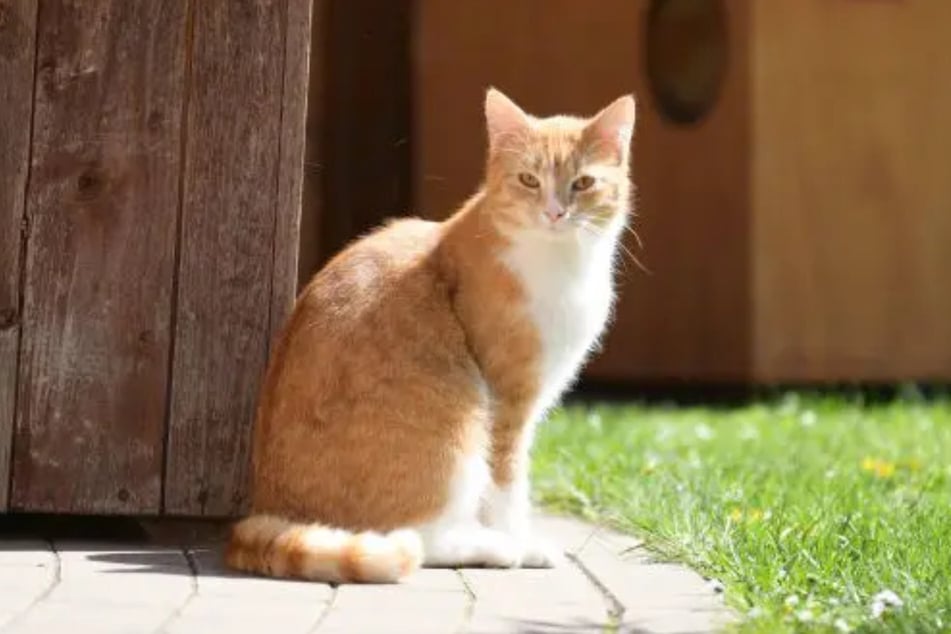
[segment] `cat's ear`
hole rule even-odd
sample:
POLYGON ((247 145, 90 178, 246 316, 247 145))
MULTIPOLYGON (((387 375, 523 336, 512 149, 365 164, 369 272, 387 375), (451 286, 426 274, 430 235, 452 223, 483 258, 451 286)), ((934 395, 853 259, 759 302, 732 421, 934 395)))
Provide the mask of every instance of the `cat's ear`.
POLYGON ((491 88, 486 92, 485 105, 485 114, 490 147, 494 148, 506 139, 517 139, 531 128, 530 118, 523 110, 510 99, 495 88, 491 88))
POLYGON ((585 129, 585 139, 588 144, 589 150, 593 155, 602 156, 621 163, 627 161, 636 118, 636 104, 632 95, 626 95, 617 99, 592 118, 585 129))

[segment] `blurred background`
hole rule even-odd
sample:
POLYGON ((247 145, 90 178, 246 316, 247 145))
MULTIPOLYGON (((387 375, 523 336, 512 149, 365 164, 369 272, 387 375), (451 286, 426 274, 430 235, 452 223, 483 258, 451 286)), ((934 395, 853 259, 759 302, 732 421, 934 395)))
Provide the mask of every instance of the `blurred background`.
POLYGON ((946 0, 249 0, 103 0, 88 4, 53 0, 0 0, 0 510, 228 516, 244 509, 252 411, 273 336, 281 328, 298 287, 343 245, 388 217, 411 214, 444 219, 479 185, 485 142, 482 108, 485 88, 495 85, 533 114, 592 113, 622 93, 636 93, 640 108, 633 154, 640 244, 631 236, 626 245, 648 271, 626 259, 615 322, 582 385, 608 387, 631 399, 661 385, 720 391, 737 386, 932 383, 951 381, 951 59, 951 3, 946 0))
POLYGON ((951 379, 951 132, 951 55, 947 49, 951 4, 938 0, 798 0, 794 2, 757 2, 753 0, 535 0, 478 2, 330 0, 316 7, 301 269, 304 279, 345 242, 387 216, 407 212, 443 219, 478 185, 485 146, 481 107, 484 88, 494 84, 534 114, 592 113, 622 92, 635 92, 640 106, 634 153, 640 245, 631 237, 627 245, 649 271, 627 260, 617 317, 602 353, 585 374, 589 381, 614 384, 699 382, 715 384, 934 381, 951 379))

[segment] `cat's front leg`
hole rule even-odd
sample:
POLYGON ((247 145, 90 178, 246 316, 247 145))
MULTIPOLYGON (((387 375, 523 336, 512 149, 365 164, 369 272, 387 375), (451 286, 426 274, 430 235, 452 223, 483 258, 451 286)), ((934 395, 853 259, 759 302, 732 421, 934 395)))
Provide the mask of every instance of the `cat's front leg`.
POLYGON ((487 526, 511 536, 521 549, 520 563, 521 567, 540 568, 555 566, 563 560, 561 548, 554 542, 538 535, 531 527, 531 505, 527 473, 525 478, 520 478, 507 485, 491 484, 487 501, 487 526))
POLYGON ((554 543, 535 534, 531 525, 531 498, 529 474, 530 464, 529 454, 534 434, 534 421, 527 416, 515 417, 520 408, 499 408, 493 421, 490 463, 492 479, 486 501, 485 522, 488 526, 511 536, 522 550, 521 563, 522 567, 551 567, 561 562, 563 558, 562 550, 554 543))

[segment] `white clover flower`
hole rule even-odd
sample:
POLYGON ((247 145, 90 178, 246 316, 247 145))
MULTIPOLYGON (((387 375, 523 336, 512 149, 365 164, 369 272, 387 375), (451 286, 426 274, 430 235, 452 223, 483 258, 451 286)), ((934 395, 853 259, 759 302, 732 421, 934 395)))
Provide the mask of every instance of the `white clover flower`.
POLYGON ((903 605, 903 601, 897 594, 890 590, 885 589, 873 596, 870 610, 872 618, 877 619, 881 618, 886 611, 900 609, 903 605))
POLYGON ((713 430, 709 426, 704 423, 700 423, 694 427, 694 433, 699 440, 709 440, 713 438, 714 434, 713 430))
POLYGON ((813 615, 812 611, 808 609, 797 611, 796 616, 797 620, 805 623, 813 621, 813 615))
POLYGON ((597 431, 601 431, 602 427, 602 418, 599 412, 595 411, 589 413, 587 418, 587 422, 590 427, 597 431))
POLYGON ((800 403, 800 399, 797 393, 788 393, 783 396, 778 412, 782 415, 788 415, 793 413, 798 410, 800 403))
POLYGON ((800 424, 804 427, 813 427, 816 423, 818 418, 815 412, 811 410, 805 410, 800 416, 800 424))
POLYGON ((665 423, 658 427, 655 433, 655 439, 660 442, 664 442, 670 439, 675 435, 675 431, 672 425, 665 423))
POLYGON ((739 434, 740 440, 754 440, 759 438, 759 432, 754 426, 747 424, 740 430, 739 434))
POLYGON ((851 632, 851 628, 847 622, 842 618, 838 618, 833 622, 833 626, 835 630, 844 634, 851 632))

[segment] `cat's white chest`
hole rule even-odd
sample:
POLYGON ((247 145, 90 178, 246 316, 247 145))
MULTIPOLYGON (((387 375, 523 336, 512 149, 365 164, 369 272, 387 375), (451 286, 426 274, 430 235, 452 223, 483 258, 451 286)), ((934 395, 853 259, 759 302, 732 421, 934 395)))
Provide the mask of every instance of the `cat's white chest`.
POLYGON ((613 283, 613 264, 614 242, 606 238, 567 243, 551 240, 516 238, 503 257, 508 267, 520 279, 527 297, 527 311, 537 330, 541 345, 540 374, 541 392, 537 409, 539 413, 552 405, 574 378, 590 350, 596 345, 610 314, 614 296, 613 283))

